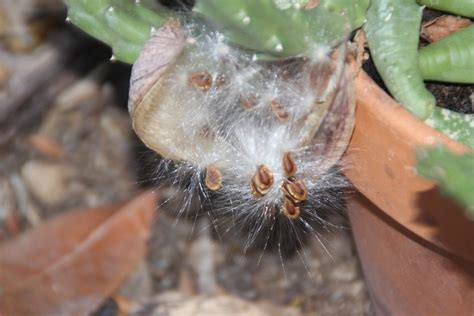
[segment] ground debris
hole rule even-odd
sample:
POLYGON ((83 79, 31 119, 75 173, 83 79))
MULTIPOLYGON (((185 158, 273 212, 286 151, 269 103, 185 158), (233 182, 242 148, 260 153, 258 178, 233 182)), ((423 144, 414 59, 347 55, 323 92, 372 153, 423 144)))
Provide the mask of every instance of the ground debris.
POLYGON ((0 314, 5 315, 27 316, 32 315, 85 315, 93 311, 106 296, 114 291, 132 271, 145 255, 145 244, 156 207, 155 194, 146 192, 129 201, 99 208, 83 209, 67 212, 44 223, 14 239, 0 245, 0 283, 2 287, 0 294, 0 314))
POLYGON ((454 16, 450 15, 443 15, 433 19, 422 24, 421 37, 429 42, 435 42, 440 40, 448 36, 453 33, 469 26, 472 24, 471 20, 464 18, 454 16))

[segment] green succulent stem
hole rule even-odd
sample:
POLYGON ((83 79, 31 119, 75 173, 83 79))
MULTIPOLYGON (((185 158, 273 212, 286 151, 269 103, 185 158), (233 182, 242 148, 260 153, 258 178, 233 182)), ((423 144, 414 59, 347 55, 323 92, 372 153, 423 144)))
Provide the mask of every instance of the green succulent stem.
POLYGON ((428 45, 419 50, 419 62, 422 75, 425 80, 452 82, 461 83, 474 84, 474 24, 450 35, 439 41, 428 45))
POLYGON ((64 0, 68 8, 68 18, 72 23, 99 40, 107 44, 112 48, 115 59, 132 64, 138 56, 140 50, 154 29, 161 27, 169 15, 168 10, 148 1, 102 0, 64 0))
POLYGON ((419 30, 421 22, 422 8, 416 4, 415 0, 372 0, 367 17, 367 21, 364 27, 366 32, 369 48, 376 67, 388 89, 396 100, 416 116, 423 120, 429 117, 433 111, 436 101, 434 97, 425 87, 419 66, 418 56, 419 30))
POLYGON ((474 18, 474 0, 418 0, 419 5, 424 5, 431 8, 438 10, 452 13, 458 15, 474 18))
POLYGON ((474 218, 474 152, 470 152, 462 154, 455 154, 442 147, 435 147, 431 148, 419 148, 416 153, 417 159, 417 172, 422 176, 436 182, 439 186, 442 192, 454 199, 466 208, 467 214, 474 218))
POLYGON ((332 47, 344 40, 352 30, 361 26, 364 21, 366 13, 370 0, 322 0, 316 8, 305 10, 303 6, 304 2, 292 0, 198 0, 193 10, 218 26, 226 37, 228 41, 260 54, 265 54, 279 58, 293 57, 303 55, 310 55, 316 44, 332 47))
POLYGON ((454 140, 464 144, 469 147, 474 148, 474 114, 465 114, 456 112, 438 107, 436 107, 432 114, 425 122, 433 128, 442 132, 449 137, 454 140))

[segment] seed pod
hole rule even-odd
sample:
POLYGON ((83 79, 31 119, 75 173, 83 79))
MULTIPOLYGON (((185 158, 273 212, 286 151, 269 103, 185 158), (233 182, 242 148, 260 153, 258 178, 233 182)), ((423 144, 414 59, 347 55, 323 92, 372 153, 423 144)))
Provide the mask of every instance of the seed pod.
MULTIPOLYGON (((243 159, 239 165, 250 167, 265 160, 258 158, 265 152, 280 156, 283 150, 296 152, 304 148, 305 161, 314 157, 323 162, 317 165, 318 173, 323 173, 337 162, 346 148, 353 128, 355 101, 350 74, 344 67, 344 52, 342 48, 335 61, 328 56, 320 60, 302 59, 290 65, 289 75, 284 78, 281 74, 289 65, 282 62, 270 65, 254 61, 249 53, 234 47, 229 48, 227 62, 222 62, 222 56, 214 54, 219 44, 219 34, 214 31, 193 41, 185 39, 185 32, 176 20, 170 19, 164 26, 155 32, 146 44, 133 68, 129 102, 129 108, 132 118, 133 128, 146 145, 168 159, 188 162, 197 166, 206 166, 211 158, 222 171, 233 170, 242 174, 248 174, 254 171, 234 168, 236 162, 233 158, 243 159), (286 120, 285 126, 275 123, 274 117, 256 105, 258 100, 253 95, 271 99, 273 111, 279 119, 286 120), (220 85, 219 74, 225 74, 229 84, 210 90, 211 85, 220 85), (267 141, 273 134, 282 136, 271 141, 267 141), (241 111, 242 106, 256 110, 241 111), (217 74, 213 82, 210 74, 217 74), (285 106, 280 105, 280 100, 285 100, 285 106), (245 152, 252 156, 244 157, 245 152)), ((246 187, 251 180, 259 195, 267 194, 269 188, 260 174, 252 179, 245 179, 241 182, 246 187)), ((288 155, 283 162, 283 172, 286 177, 294 176, 296 164, 288 155)), ((308 172, 304 177, 311 177, 314 172, 308 172)), ((275 160, 269 158, 267 166, 275 160)))

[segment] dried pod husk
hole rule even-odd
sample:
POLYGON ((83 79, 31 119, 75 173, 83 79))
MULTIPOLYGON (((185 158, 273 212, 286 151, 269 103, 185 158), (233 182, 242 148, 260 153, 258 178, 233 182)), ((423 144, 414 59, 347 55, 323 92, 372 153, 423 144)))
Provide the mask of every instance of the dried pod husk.
POLYGON ((252 176, 247 171, 266 162, 276 175, 292 176, 296 171, 282 170, 281 155, 288 150, 294 152, 294 162, 307 161, 310 154, 319 157, 315 177, 334 165, 345 151, 354 126, 355 99, 351 76, 345 66, 344 46, 340 47, 335 57, 322 54, 314 54, 320 57, 279 62, 269 65, 254 60, 249 53, 222 44, 218 33, 212 30, 191 40, 186 38, 186 33, 176 20, 170 19, 164 26, 155 32, 146 44, 133 68, 131 83, 129 107, 135 131, 145 144, 165 158, 186 161, 203 168, 213 164, 225 175, 234 176, 240 172, 250 175, 244 182, 247 188, 252 176), (274 165, 268 154, 262 155, 266 160, 247 165, 253 156, 259 160, 251 146, 256 146, 255 137, 260 137, 259 146, 270 147, 258 149, 278 155, 278 166, 274 165), (249 99, 252 95, 252 111, 246 110, 241 101, 249 99), (283 109, 283 105, 285 125, 272 114, 283 109), (266 141, 274 135, 281 135, 280 140, 266 141), (218 76, 226 78, 224 85, 219 84, 218 76), (281 142, 281 151, 275 146, 274 141, 281 142), (242 157, 251 152, 251 157, 242 157))
POLYGON ((149 147, 165 157, 180 159, 180 157, 175 155, 160 137, 160 125, 156 126, 154 123, 162 101, 162 95, 168 92, 163 84, 163 79, 166 73, 174 64, 182 52, 185 46, 185 34, 180 24, 177 20, 170 18, 165 25, 154 32, 144 46, 140 53, 139 57, 133 66, 130 83, 128 107, 132 120, 132 124, 135 131, 142 141, 149 147))
POLYGON ((326 158, 322 166, 326 171, 339 161, 347 148, 353 132, 355 120, 355 112, 356 100, 352 74, 348 67, 344 67, 338 80, 337 85, 323 119, 318 128, 309 142, 312 154, 316 156, 321 155, 326 158))
MULTIPOLYGON (((165 158, 175 160, 183 160, 195 163, 199 159, 214 151, 219 150, 224 153, 226 145, 224 141, 219 140, 219 132, 210 116, 199 105, 201 100, 194 100, 195 96, 189 96, 190 93, 199 93, 205 99, 213 85, 212 75, 205 69, 187 69, 186 65, 192 60, 198 59, 193 52, 194 46, 193 39, 188 40, 185 30, 176 19, 170 18, 164 26, 154 32, 143 48, 132 70, 129 98, 129 111, 131 115, 133 128, 142 141, 149 147, 165 158), (194 108, 186 107, 190 103, 194 108)), ((212 164, 209 160, 205 165, 212 164)))
MULTIPOLYGON (((129 105, 135 131, 147 146, 166 158, 163 173, 172 174, 173 183, 182 183, 182 174, 190 177, 185 189, 186 194, 207 198, 203 206, 212 216, 225 217, 224 223, 231 217, 237 228, 252 225, 259 228, 249 228, 249 244, 259 236, 264 226, 271 235, 276 222, 281 220, 304 226, 305 232, 313 224, 321 222, 314 208, 322 206, 333 207, 339 203, 327 197, 326 192, 343 188, 348 184, 331 168, 339 161, 347 146, 354 126, 355 98, 351 75, 345 65, 345 44, 335 54, 325 47, 321 47, 311 57, 267 62, 256 60, 248 51, 226 45, 223 35, 199 21, 184 28, 172 19, 165 26, 155 32, 145 46, 133 69, 129 105)), ((188 205, 191 198, 186 198, 183 204, 188 205)), ((183 213, 184 205, 178 213, 183 213)))
POLYGON ((329 170, 334 164, 338 162, 348 146, 354 128, 356 100, 352 74, 346 65, 345 60, 345 44, 344 44, 336 50, 331 59, 327 59, 313 66, 310 77, 311 84, 319 97, 315 102, 313 110, 306 118, 303 129, 305 134, 304 145, 308 147, 313 155, 325 157, 319 169, 329 170))

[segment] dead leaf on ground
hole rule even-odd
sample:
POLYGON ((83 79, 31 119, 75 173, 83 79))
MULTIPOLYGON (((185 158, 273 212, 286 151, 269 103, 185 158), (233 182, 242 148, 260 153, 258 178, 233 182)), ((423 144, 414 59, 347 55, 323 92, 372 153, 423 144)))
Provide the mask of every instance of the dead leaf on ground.
POLYGON ((438 41, 447 36, 455 32, 467 27, 473 23, 469 19, 457 17, 450 15, 444 15, 427 22, 423 24, 421 32, 421 37, 429 42, 434 42, 438 41))
POLYGON ((103 299, 113 292, 144 257, 146 248, 145 242, 149 236, 150 226, 156 206, 156 195, 151 192, 145 192, 130 201, 112 206, 71 211, 55 218, 22 235, 18 238, 0 245, 0 316, 49 315, 87 315, 96 309, 103 299))
POLYGON ((63 150, 59 144, 54 140, 44 135, 39 134, 35 134, 28 137, 27 141, 36 151, 45 157, 55 160, 59 160, 64 158, 65 154, 63 150))

